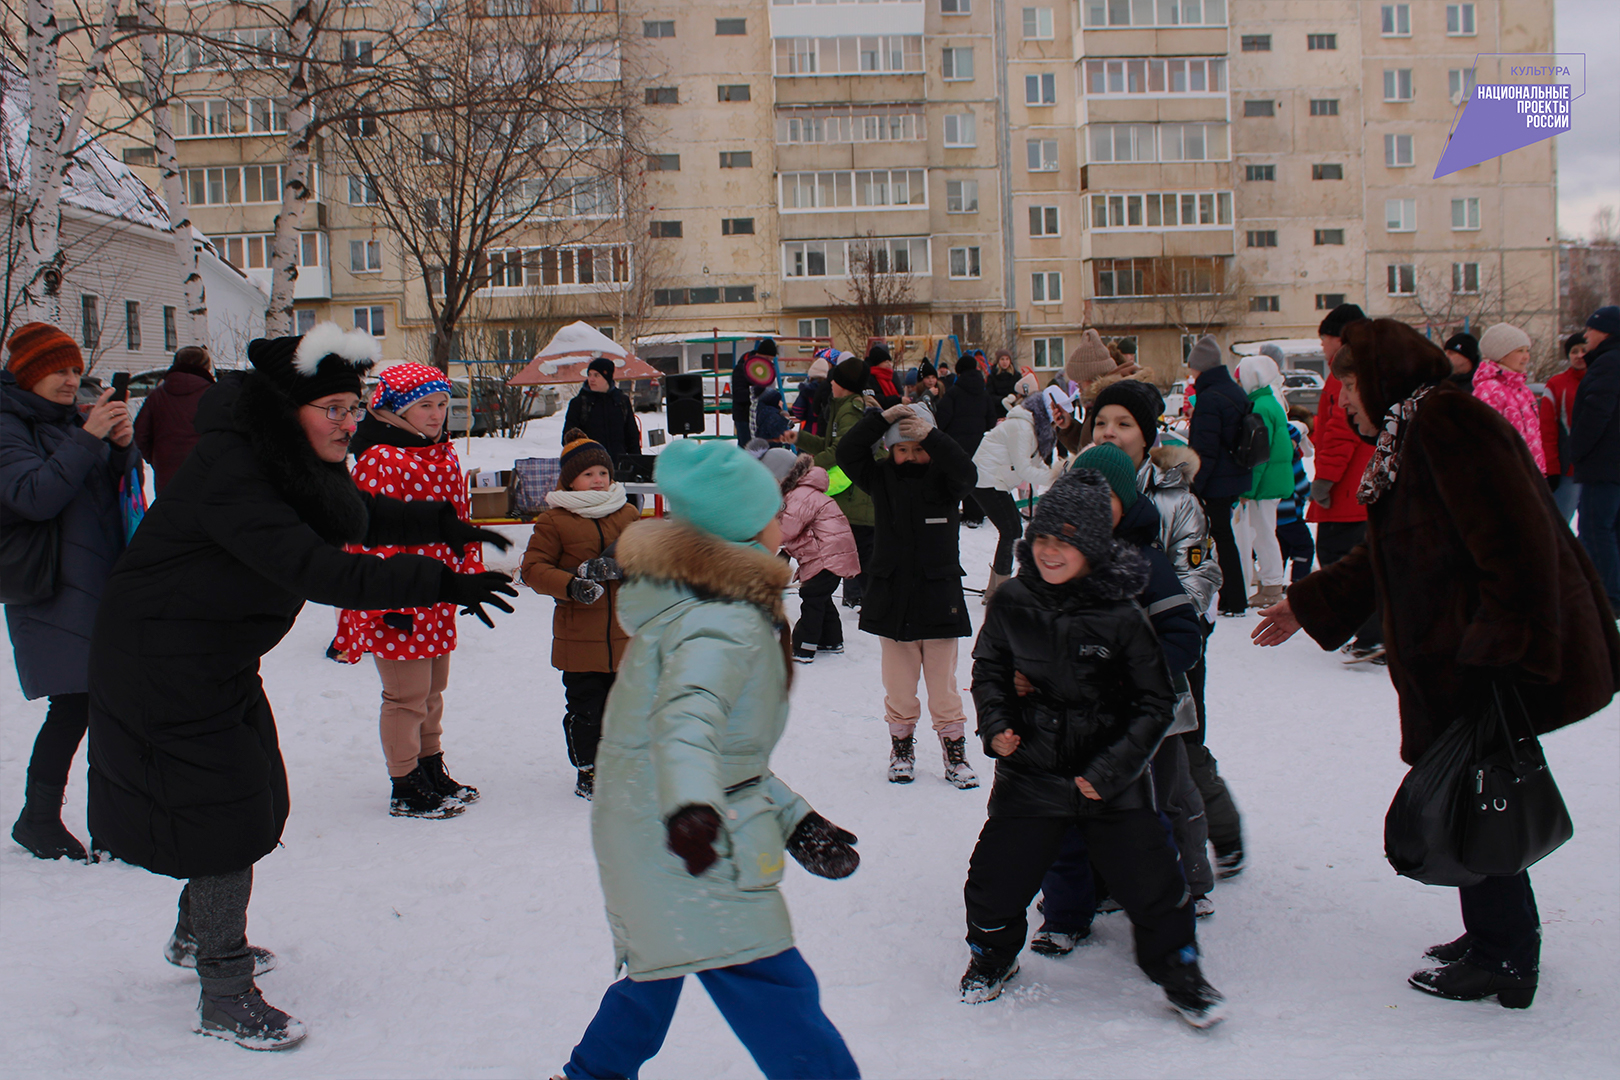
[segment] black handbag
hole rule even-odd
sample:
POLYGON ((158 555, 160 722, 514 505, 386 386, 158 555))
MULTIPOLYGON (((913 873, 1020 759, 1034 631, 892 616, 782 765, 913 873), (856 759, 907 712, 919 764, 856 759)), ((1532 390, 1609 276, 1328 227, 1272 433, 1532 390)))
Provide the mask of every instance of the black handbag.
POLYGON ((1397 873, 1426 884, 1458 887, 1478 884, 1485 876, 1468 867, 1462 857, 1463 828, 1471 769, 1480 757, 1479 744, 1482 722, 1477 714, 1459 717, 1441 734, 1404 778, 1385 817, 1385 856, 1397 873))
POLYGON ((0 605, 29 605, 48 599, 57 592, 61 543, 59 516, 40 522, 4 515, 0 517, 0 605))
POLYGON ((1468 779, 1461 861, 1472 872, 1492 876, 1516 876, 1573 837, 1573 823, 1548 766, 1517 688, 1510 688, 1505 701, 1501 688, 1495 688, 1492 715, 1485 720, 1486 741, 1495 748, 1476 761, 1468 779))

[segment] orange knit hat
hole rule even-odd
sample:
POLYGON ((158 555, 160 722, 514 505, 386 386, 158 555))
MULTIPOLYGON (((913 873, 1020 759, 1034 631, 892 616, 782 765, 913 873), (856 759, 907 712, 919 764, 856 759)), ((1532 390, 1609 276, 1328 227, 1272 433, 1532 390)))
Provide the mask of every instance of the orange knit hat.
POLYGON ((8 343, 9 355, 7 367, 13 374, 20 388, 28 392, 43 378, 61 370, 84 367, 83 356, 79 347, 70 336, 55 326, 41 322, 32 322, 19 327, 12 335, 8 343))

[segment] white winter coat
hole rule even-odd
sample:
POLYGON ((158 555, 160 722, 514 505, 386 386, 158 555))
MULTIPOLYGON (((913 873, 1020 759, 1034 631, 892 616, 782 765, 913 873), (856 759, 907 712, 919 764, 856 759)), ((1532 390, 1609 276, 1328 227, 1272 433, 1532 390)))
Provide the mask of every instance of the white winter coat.
POLYGON ((1056 467, 1040 458, 1034 417, 1025 404, 1010 409, 1002 422, 987 432, 973 458, 973 463, 978 471, 978 486, 1010 492, 1023 485, 1046 485, 1052 483, 1056 467))

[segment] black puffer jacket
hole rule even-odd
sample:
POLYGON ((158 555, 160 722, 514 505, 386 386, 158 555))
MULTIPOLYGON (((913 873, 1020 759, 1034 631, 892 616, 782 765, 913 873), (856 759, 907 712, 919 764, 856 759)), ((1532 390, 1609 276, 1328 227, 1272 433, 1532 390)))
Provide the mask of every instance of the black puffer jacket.
POLYGON ((1161 519, 1153 499, 1140 495, 1124 513, 1114 531, 1115 537, 1130 544, 1147 560, 1149 571, 1147 582, 1136 598, 1149 618, 1163 649, 1170 672, 1181 674, 1192 668, 1200 658, 1204 641, 1195 606, 1183 587, 1169 558, 1159 546, 1161 519))
POLYGON ((1570 444, 1575 483, 1599 482, 1608 483, 1620 482, 1620 337, 1610 337, 1586 354, 1587 373, 1579 384, 1575 397, 1570 444))
POLYGON ((1143 772, 1171 724, 1175 699, 1163 653, 1146 615, 1131 598, 1142 592, 1150 574, 1145 559, 1128 545, 1116 540, 1109 563, 1076 583, 1047 585, 1034 567, 1028 541, 1019 542, 1019 575, 995 591, 974 650, 972 691, 985 752, 997 762, 988 811, 992 817, 1063 817, 1100 810, 1152 806, 1152 792, 1143 772), (1010 757, 998 758, 989 748, 992 736, 1009 728, 1021 737, 1021 744, 1010 757), (1082 797, 1074 778, 1083 776, 1103 798, 1100 802, 1082 797), (1014 687, 1014 672, 1022 672, 1036 689, 1020 698, 1014 687))
POLYGON ((445 568, 436 560, 406 553, 385 559, 343 552, 341 543, 420 543, 439 539, 442 503, 373 498, 360 492, 343 466, 318 459, 297 420, 297 406, 261 374, 230 374, 204 396, 196 418, 201 440, 152 508, 108 581, 90 642, 89 825, 95 842, 122 860, 177 878, 243 870, 277 846, 289 809, 287 781, 274 719, 259 676, 259 660, 285 636, 307 599, 341 609, 388 610, 440 602, 445 568))
POLYGON ((577 428, 604 447, 616 465, 625 454, 640 454, 642 447, 641 436, 633 405, 626 393, 614 385, 604 392, 581 389, 569 403, 563 426, 564 432, 577 428))
POLYGON ((1202 465, 1193 481, 1193 492, 1201 498, 1235 498, 1243 495, 1252 486, 1253 470, 1242 467, 1234 456, 1241 434, 1243 419, 1252 408, 1247 396, 1233 379, 1229 370, 1222 365, 1200 373, 1196 381, 1196 399, 1189 427, 1188 443, 1200 458, 1202 465))
POLYGON ((873 449, 890 426, 878 409, 872 409, 839 441, 836 463, 857 487, 872 496, 876 531, 858 627, 865 632, 903 641, 970 636, 972 630, 963 596, 958 540, 961 500, 975 488, 977 471, 960 446, 936 427, 920 443, 931 459, 928 464, 897 465, 890 459, 874 460, 873 449))
POLYGON ((937 418, 938 426, 954 439, 970 457, 975 453, 987 430, 994 425, 996 418, 983 375, 975 368, 961 374, 944 394, 939 407, 937 418))

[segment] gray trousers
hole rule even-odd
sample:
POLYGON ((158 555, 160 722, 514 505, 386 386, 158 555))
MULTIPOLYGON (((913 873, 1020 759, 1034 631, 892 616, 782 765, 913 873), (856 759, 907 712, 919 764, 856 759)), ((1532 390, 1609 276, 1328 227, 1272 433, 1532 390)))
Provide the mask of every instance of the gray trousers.
POLYGON ((252 866, 242 870, 225 874, 191 878, 181 892, 178 903, 177 936, 194 940, 197 945, 197 970, 203 993, 211 997, 231 996, 252 990, 254 962, 246 937, 247 913, 252 884, 252 866))

